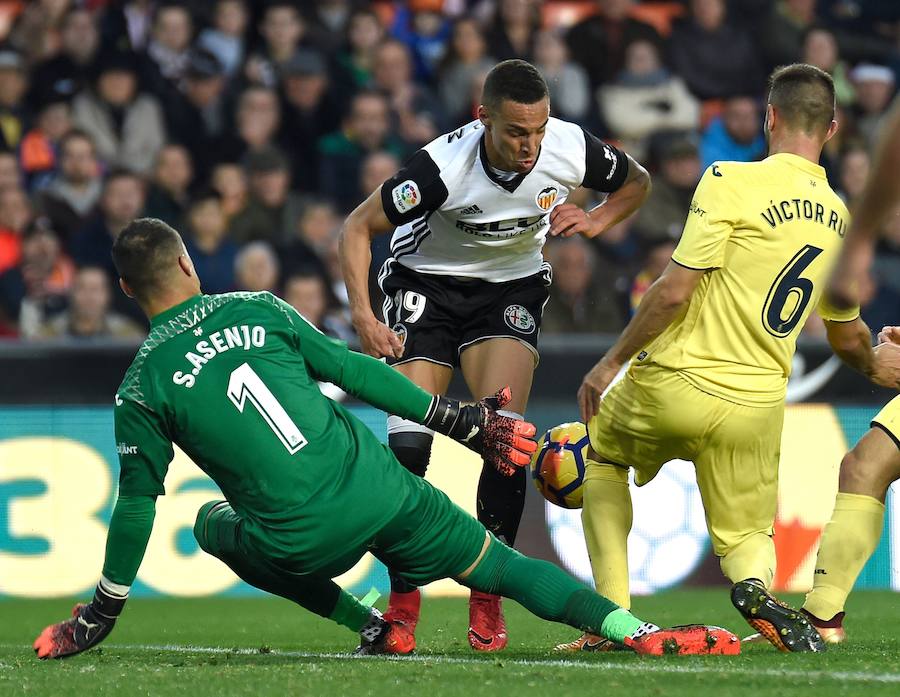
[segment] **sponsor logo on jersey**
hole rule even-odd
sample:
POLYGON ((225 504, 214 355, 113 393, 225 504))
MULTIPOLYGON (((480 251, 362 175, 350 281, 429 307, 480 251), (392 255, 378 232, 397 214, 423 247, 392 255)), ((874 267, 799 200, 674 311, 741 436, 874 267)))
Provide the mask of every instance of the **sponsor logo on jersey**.
POLYGON ((504 312, 504 320, 509 327, 521 333, 529 334, 533 332, 536 326, 534 318, 528 310, 522 306, 517 304, 508 306, 504 312))
POLYGON ((118 443, 116 448, 118 455, 132 455, 137 454, 139 448, 135 445, 129 445, 123 442, 118 443))
POLYGON ((392 189, 392 199, 398 212, 404 213, 416 207, 421 201, 421 195, 417 185, 413 180, 406 180, 392 189))
POLYGON ((457 229, 474 236, 490 238, 509 238, 532 233, 536 231, 543 225, 546 218, 546 213, 540 215, 499 221, 483 222, 468 222, 457 219, 456 224, 457 229))
POLYGON ((558 196, 558 188, 554 186, 548 186, 539 191, 535 198, 536 204, 541 210, 548 211, 556 200, 558 196))
POLYGON ((483 211, 477 204, 473 204, 461 210, 460 215, 471 215, 482 214, 483 211))

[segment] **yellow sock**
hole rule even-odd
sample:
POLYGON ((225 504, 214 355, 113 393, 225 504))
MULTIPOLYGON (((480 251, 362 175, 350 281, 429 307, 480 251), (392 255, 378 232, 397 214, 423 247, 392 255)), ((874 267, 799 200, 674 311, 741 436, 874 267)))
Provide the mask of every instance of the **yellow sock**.
POLYGON ((813 588, 807 595, 803 607, 820 620, 828 620, 843 610, 847 598, 864 565, 876 548, 882 533, 885 505, 873 497, 839 492, 837 496, 834 511, 822 534, 815 567, 813 588))
POLYGON ((632 505, 628 482, 628 473, 626 469, 609 464, 596 462, 588 459, 584 487, 584 503, 582 513, 583 526, 597 592, 626 609, 630 608, 630 596, 627 551, 627 537, 632 525, 632 505))
POLYGON ((774 541, 769 535, 762 532, 758 532, 744 538, 740 543, 728 549, 720 559, 720 566, 725 576, 733 582, 754 578, 762 581, 766 588, 770 587, 774 574, 776 559, 774 541))

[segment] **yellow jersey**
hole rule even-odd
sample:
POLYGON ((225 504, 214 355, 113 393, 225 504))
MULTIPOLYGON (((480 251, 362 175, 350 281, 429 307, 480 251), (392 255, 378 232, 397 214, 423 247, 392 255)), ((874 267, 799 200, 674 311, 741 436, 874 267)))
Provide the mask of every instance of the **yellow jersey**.
POLYGON ((821 300, 827 280, 838 258, 850 220, 846 206, 830 187, 822 167, 802 157, 784 152, 754 163, 718 162, 708 167, 696 189, 681 239, 671 259, 690 269, 707 270, 693 294, 685 312, 635 357, 634 364, 653 363, 676 370, 698 389, 731 401, 749 405, 773 405, 784 399, 797 337, 814 307, 825 320, 850 321, 860 314, 858 309, 840 311, 821 300))

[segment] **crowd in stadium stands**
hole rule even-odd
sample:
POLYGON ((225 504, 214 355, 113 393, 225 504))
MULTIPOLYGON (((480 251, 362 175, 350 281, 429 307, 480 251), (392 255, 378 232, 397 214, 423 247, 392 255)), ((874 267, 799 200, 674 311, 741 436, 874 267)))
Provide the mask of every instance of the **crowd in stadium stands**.
MULTIPOLYGON (((110 243, 127 222, 140 214, 161 218, 181 231, 207 292, 269 290, 283 297, 327 333, 353 342, 336 248, 341 219, 425 142, 472 119, 485 74, 497 61, 518 56, 536 64, 549 83, 553 113, 623 147, 653 171, 653 191, 639 213, 596 240, 551 240, 545 251, 557 270, 544 322, 544 332, 617 332, 665 265, 677 242, 695 186, 706 166, 718 159, 754 161, 766 153, 762 125, 766 74, 779 64, 805 60, 835 77, 841 130, 826 148, 824 164, 833 185, 852 206, 868 171, 880 122, 893 97, 900 67, 900 4, 895 0, 664 0, 493 0, 319 1, 10 0, 0 3, 0 335, 38 341, 50 337, 141 337, 147 324, 117 288, 110 243)), ((900 209, 886 231, 865 293, 865 317, 873 327, 900 322, 900 209)), ((386 236, 372 243, 375 268, 389 254, 386 236)), ((579 191, 570 199, 586 207, 598 203, 593 192, 579 191)), ((823 331, 812 319, 807 333, 823 331)))

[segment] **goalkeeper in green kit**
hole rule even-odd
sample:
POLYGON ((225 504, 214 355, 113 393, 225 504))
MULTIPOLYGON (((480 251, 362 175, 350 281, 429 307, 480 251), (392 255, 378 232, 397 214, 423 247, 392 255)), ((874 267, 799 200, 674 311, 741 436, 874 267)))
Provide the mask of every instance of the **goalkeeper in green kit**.
POLYGON ((421 423, 474 449, 505 474, 529 462, 535 426, 497 412, 509 398, 507 390, 473 405, 430 395, 389 367, 321 334, 291 307, 267 292, 201 295, 200 284, 179 233, 157 219, 137 219, 116 238, 112 252, 124 292, 135 299, 151 321, 151 330, 126 374, 115 398, 115 432, 121 467, 119 494, 110 522, 103 571, 91 603, 76 606, 71 618, 46 628, 33 644, 39 658, 63 658, 94 647, 109 634, 122 610, 144 554, 153 524, 156 497, 164 494, 164 479, 176 443, 220 488, 226 498, 200 507, 193 530, 201 549, 225 562, 247 584, 289 599, 360 634, 360 654, 405 653, 387 621, 332 582, 369 551, 418 587, 446 576, 474 589, 513 598, 538 616, 606 637, 643 653, 738 653, 739 640, 726 630, 697 625, 664 631, 631 615, 548 562, 528 558, 500 542, 436 488, 405 470, 359 419, 320 393, 317 381, 329 381, 375 407, 421 423))

